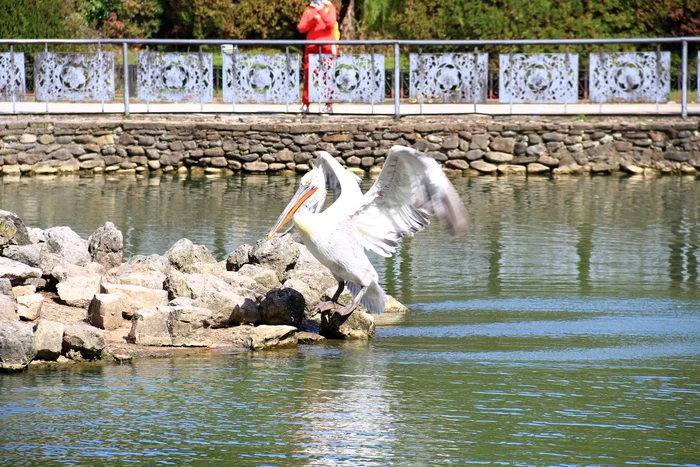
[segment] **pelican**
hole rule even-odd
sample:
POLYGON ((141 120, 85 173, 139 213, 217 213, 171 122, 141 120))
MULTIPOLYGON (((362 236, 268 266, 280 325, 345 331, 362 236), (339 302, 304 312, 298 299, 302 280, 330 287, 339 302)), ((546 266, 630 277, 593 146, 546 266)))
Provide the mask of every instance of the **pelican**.
POLYGON ((462 201, 436 161, 414 149, 402 146, 394 146, 389 151, 382 170, 372 187, 363 195, 359 186, 360 178, 347 170, 326 151, 318 151, 313 169, 304 175, 297 191, 267 236, 268 241, 291 219, 304 244, 316 259, 329 269, 339 284, 330 302, 319 304, 319 311, 333 310, 343 316, 350 315, 360 303, 371 313, 383 313, 386 295, 378 282, 378 275, 367 256, 366 249, 388 258, 394 253, 401 238, 423 230, 430 222, 429 217, 436 216, 454 236, 467 228, 467 215, 462 201), (340 306, 338 299, 346 286, 355 295, 350 305, 340 306), (323 210, 327 192, 326 184, 335 193, 336 199, 329 207, 323 210))

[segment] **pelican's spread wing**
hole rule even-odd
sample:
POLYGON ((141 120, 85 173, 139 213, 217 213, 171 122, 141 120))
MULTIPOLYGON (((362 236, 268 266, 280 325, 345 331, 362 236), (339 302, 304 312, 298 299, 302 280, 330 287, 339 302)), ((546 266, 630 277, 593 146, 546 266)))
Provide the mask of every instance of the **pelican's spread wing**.
POLYGON ((317 158, 314 165, 323 171, 327 183, 329 187, 334 193, 334 199, 337 200, 342 192, 357 196, 361 196, 361 190, 359 189, 360 177, 348 171, 326 151, 316 151, 317 158))
POLYGON ((399 239, 424 229, 429 223, 429 216, 436 216, 449 230, 454 235, 465 231, 467 226, 467 215, 463 204, 456 191, 436 161, 414 149, 401 146, 393 146, 389 152, 382 171, 372 188, 365 194, 360 208, 351 216, 349 220, 358 233, 358 237, 365 248, 384 256, 390 256, 396 249, 399 239))

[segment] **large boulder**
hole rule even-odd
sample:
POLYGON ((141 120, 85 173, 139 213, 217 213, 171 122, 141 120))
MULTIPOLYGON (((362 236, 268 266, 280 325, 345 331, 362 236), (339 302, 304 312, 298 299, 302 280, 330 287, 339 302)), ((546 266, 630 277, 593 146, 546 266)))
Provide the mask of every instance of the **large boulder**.
POLYGON ((35 347, 37 352, 35 358, 39 359, 52 361, 57 359, 61 355, 64 329, 64 324, 51 320, 39 319, 34 326, 34 334, 33 338, 35 347))
POLYGON ((160 269, 165 275, 171 268, 171 263, 167 257, 155 254, 151 255, 136 255, 132 257, 127 261, 126 265, 145 265, 160 269))
POLYGON ((88 243, 72 230, 68 227, 62 226, 48 229, 44 231, 46 242, 43 247, 47 253, 55 254, 61 257, 65 262, 81 266, 85 265, 91 261, 91 257, 88 248, 88 243))
POLYGON ((3 251, 3 256, 35 268, 39 267, 40 263, 42 244, 29 244, 27 245, 8 245, 3 251))
POLYGON ((115 295, 99 293, 95 294, 88 307, 87 319, 89 323, 96 327, 107 330, 113 330, 119 328, 123 322, 121 300, 119 296, 115 295))
POLYGON ((0 210, 0 250, 7 245, 26 245, 31 243, 28 231, 22 219, 16 214, 8 211, 0 210))
POLYGON ((17 310, 20 319, 28 321, 34 321, 40 317, 42 305, 43 305, 44 299, 43 295, 34 293, 33 294, 17 297, 17 303, 18 307, 17 310))
POLYGON ((20 371, 27 367, 31 361, 35 358, 37 352, 33 340, 33 332, 31 327, 16 321, 0 320, 0 371, 20 371))
POLYGON ((249 263, 254 264, 258 264, 265 268, 275 271, 280 282, 282 281, 286 272, 294 267, 299 256, 299 245, 293 241, 291 235, 280 236, 273 237, 271 240, 262 239, 257 242, 249 252, 249 263))
POLYGON ((95 328, 87 325, 66 325, 64 328, 62 350, 65 355, 71 352, 79 352, 82 358, 90 360, 99 359, 106 344, 104 331, 95 328))
POLYGON ((155 289, 162 289, 164 286, 166 275, 161 266, 156 264, 130 264, 128 263, 112 269, 104 277, 105 282, 121 284, 135 285, 155 289))
POLYGON ((97 262, 109 268, 121 266, 123 256, 123 235, 112 222, 106 222, 105 225, 97 229, 88 239, 88 250, 93 261, 97 262))
POLYGON ((71 306, 85 308, 89 305, 95 294, 99 293, 102 276, 95 274, 77 276, 66 278, 68 279, 56 285, 58 295, 61 301, 71 306))
POLYGON ((16 301, 13 296, 5 295, 0 295, 0 320, 8 320, 15 321, 19 319, 19 316, 17 312, 17 306, 16 301))
POLYGON ((263 324, 272 325, 288 325, 300 327, 304 316, 305 302, 303 295, 296 290, 289 288, 276 288, 269 291, 260 305, 260 312, 263 324))
POLYGON ((174 269, 169 272, 165 283, 165 287, 171 300, 177 297, 185 297, 193 299, 195 306, 207 308, 212 311, 212 320, 211 327, 215 328, 228 326, 232 324, 253 323, 259 321, 259 315, 256 303, 252 296, 243 293, 216 276, 205 274, 184 274, 174 269))
POLYGON ((132 322, 132 327, 127 337, 128 341, 139 345, 160 346, 206 346, 211 344, 210 340, 203 331, 209 327, 212 315, 210 310, 198 307, 183 305, 185 306, 159 306, 140 310, 135 313, 132 322))
POLYGON ((194 245, 189 239, 181 239, 174 244, 164 255, 169 261, 172 266, 181 271, 186 273, 191 272, 190 266, 195 263, 216 263, 215 259, 205 246, 199 245, 194 245))
POLYGON ((342 316, 334 311, 321 313, 320 334, 328 339, 361 340, 367 340, 372 338, 376 335, 376 330, 373 316, 357 309, 348 316, 342 316))
POLYGON ((252 249, 252 245, 247 244, 243 244, 238 247, 235 251, 231 253, 227 259, 226 264, 227 270, 232 271, 237 271, 244 265, 250 263, 250 259, 249 254, 252 249))
POLYGON ((262 325, 260 326, 239 326, 226 329, 220 336, 220 341, 215 345, 224 346, 246 347, 255 350, 284 347, 295 347, 298 343, 298 330, 295 326, 277 325, 262 325))
POLYGON ((27 279, 34 278, 41 278, 42 274, 41 270, 37 268, 31 267, 25 264, 8 258, 0 257, 0 279, 4 278, 10 280, 13 285, 24 283, 27 279))
POLYGON ((156 306, 167 305, 168 301, 168 294, 167 290, 155 289, 125 284, 113 284, 103 282, 101 286, 101 292, 107 294, 119 296, 122 302, 122 316, 130 320, 135 312, 140 309, 155 307, 156 306))
POLYGON ((241 267, 238 271, 241 275, 247 276, 253 279, 262 287, 266 289, 277 287, 281 284, 279 277, 275 271, 266 267, 256 264, 249 263, 241 267))

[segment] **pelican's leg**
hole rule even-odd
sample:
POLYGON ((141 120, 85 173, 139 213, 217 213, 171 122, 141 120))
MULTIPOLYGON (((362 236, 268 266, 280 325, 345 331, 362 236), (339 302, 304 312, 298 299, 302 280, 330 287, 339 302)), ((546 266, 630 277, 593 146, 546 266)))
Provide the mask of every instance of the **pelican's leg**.
POLYGON ((350 304, 336 310, 336 312, 342 316, 346 316, 351 314, 357 307, 359 305, 362 298, 368 289, 368 286, 363 286, 358 293, 354 298, 350 304))
POLYGON ((320 312, 326 311, 338 308, 340 306, 338 300, 344 289, 344 281, 338 281, 338 287, 330 301, 320 303, 318 306, 320 312))

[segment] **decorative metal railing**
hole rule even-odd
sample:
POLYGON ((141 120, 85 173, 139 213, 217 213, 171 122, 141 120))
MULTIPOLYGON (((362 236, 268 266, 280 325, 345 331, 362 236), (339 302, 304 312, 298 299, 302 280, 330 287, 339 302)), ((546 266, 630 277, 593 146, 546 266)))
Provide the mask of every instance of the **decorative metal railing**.
MULTIPOLYGON (((477 104, 486 104, 496 93, 489 63, 498 64, 498 102, 505 104, 581 104, 579 89, 580 63, 588 64, 589 103, 651 103, 666 104, 671 96, 671 62, 680 63, 680 113, 685 117, 688 112, 689 83, 693 73, 700 76, 700 51, 696 52, 694 71, 689 66, 688 47, 700 45, 700 37, 682 38, 507 41, 337 41, 343 52, 338 56, 315 54, 310 55, 309 93, 312 102, 327 103, 340 102, 373 104, 387 104, 386 95, 393 96, 393 115, 401 116, 401 97, 407 95, 401 76, 408 71, 408 102, 419 104, 466 104, 464 112, 472 112, 477 104), (566 49, 564 53, 513 53, 513 47, 528 47, 566 49), (656 50, 635 52, 601 50, 630 45, 640 48, 656 46, 656 50), (434 53, 433 48, 465 49, 469 47, 490 51, 434 53), (570 51, 570 47, 587 47, 600 45, 601 51, 582 54, 570 51), (389 70, 392 88, 387 89, 386 62, 393 59, 393 69, 389 70), (420 52, 409 52, 407 70, 400 65, 406 50, 416 49, 420 52), (372 53, 347 53, 354 47, 370 49, 372 53), (375 53, 377 48, 390 54, 375 53), (490 52, 506 48, 502 53, 490 52)), ((32 67, 34 100, 47 103, 57 101, 103 103, 123 102, 123 112, 129 114, 131 102, 145 103, 147 112, 151 102, 199 102, 203 111, 203 104, 215 102, 230 103, 233 112, 237 103, 286 104, 285 110, 299 102, 302 64, 300 53, 290 53, 289 48, 322 43, 303 41, 140 40, 16 40, 2 39, 0 45, 11 49, 0 54, 0 102, 14 103, 28 100, 27 67, 32 67), (230 46, 230 52, 221 52, 221 78, 214 80, 214 53, 203 51, 204 46, 230 46), (89 53, 49 51, 49 46, 96 46, 98 51, 89 53), (239 49, 247 46, 285 48, 285 53, 239 53, 239 49), (130 87, 130 52, 136 63, 136 99, 130 87), (15 47, 35 46, 44 44, 44 53, 15 52, 15 47), (164 52, 150 47, 165 49, 179 46, 198 47, 196 52, 164 52), (121 58, 108 48, 122 47, 121 58)))

